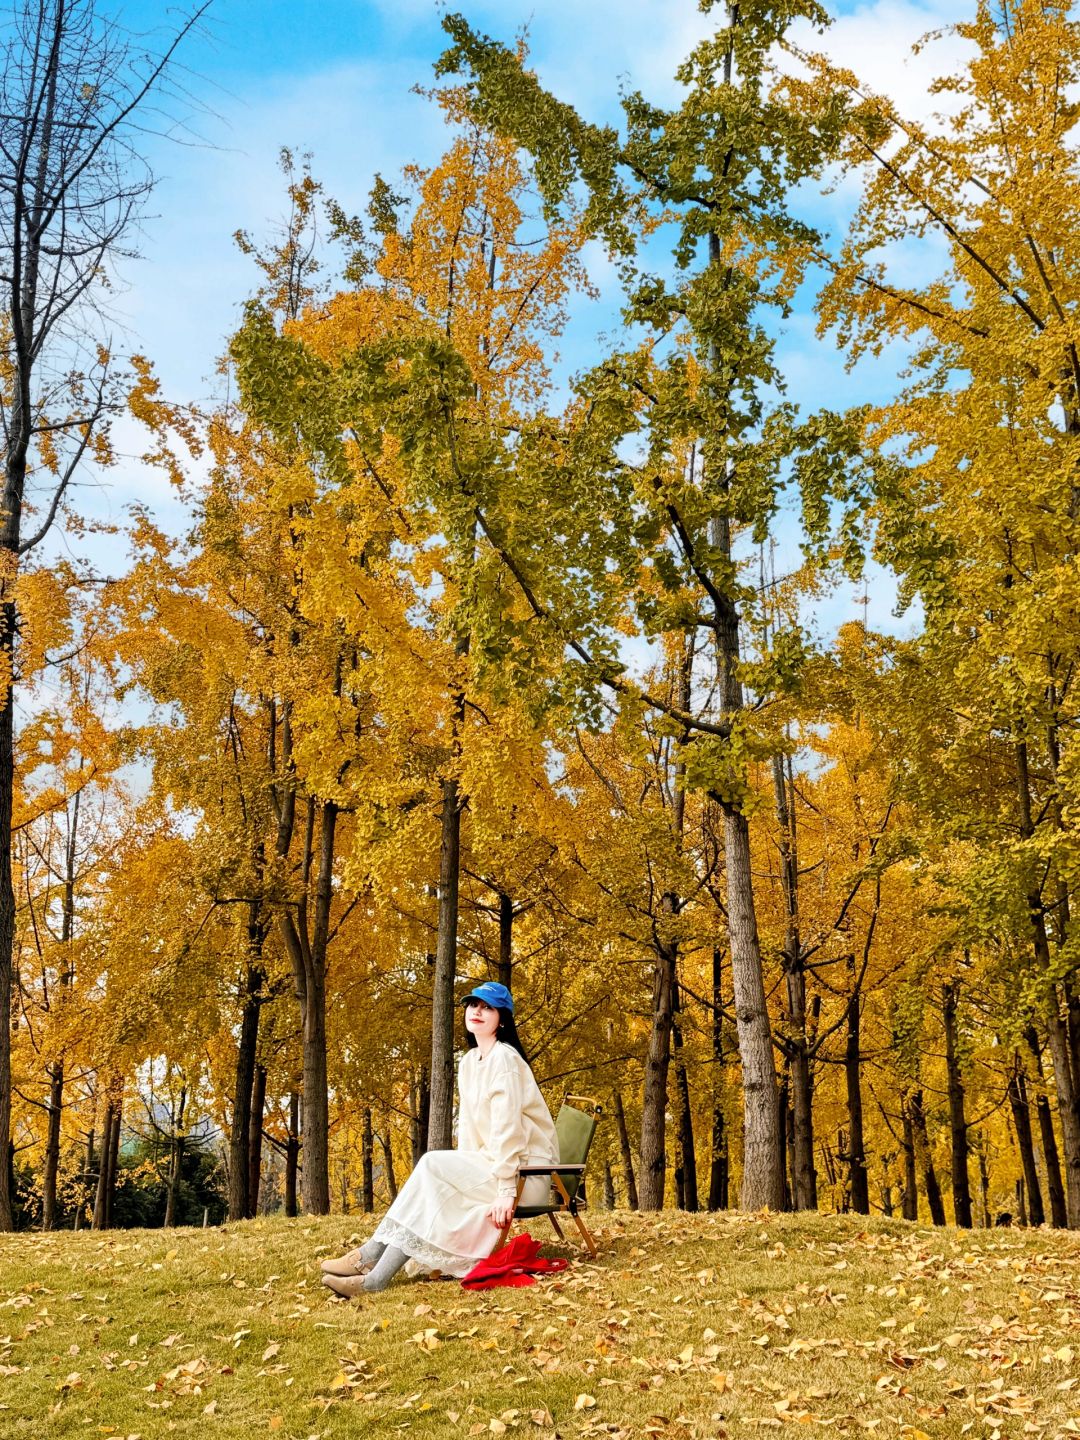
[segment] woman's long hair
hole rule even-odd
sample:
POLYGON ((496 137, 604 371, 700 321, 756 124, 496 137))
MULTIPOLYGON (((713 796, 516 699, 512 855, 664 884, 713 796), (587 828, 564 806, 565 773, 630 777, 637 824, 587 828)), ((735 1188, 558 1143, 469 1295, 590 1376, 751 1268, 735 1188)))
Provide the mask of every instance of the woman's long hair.
MULTIPOLYGON (((497 1006, 497 1012, 499 1016, 499 1024, 496 1036, 497 1040, 512 1047, 529 1065, 529 1059, 519 1036, 513 1014, 507 1009, 497 1006)), ((467 1048, 477 1048, 477 1041, 473 1033, 466 1027, 465 1036, 467 1048)))

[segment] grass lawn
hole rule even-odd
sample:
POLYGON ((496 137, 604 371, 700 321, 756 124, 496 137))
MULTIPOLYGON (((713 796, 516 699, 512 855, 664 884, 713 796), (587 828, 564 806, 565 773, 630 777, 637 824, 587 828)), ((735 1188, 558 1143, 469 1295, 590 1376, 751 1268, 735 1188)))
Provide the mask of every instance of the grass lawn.
POLYGON ((857 1437, 1080 1436, 1080 1237, 1048 1232, 927 1230, 895 1222, 852 1217, 629 1215, 592 1213, 602 1255, 528 1288, 469 1293, 453 1282, 403 1282, 361 1303, 336 1300, 319 1283, 316 1260, 351 1241, 357 1218, 252 1221, 222 1229, 0 1237, 0 1438, 50 1440, 54 1437, 277 1437, 292 1440, 417 1432, 425 1436, 613 1437, 617 1440, 755 1435, 799 1425, 857 1437))

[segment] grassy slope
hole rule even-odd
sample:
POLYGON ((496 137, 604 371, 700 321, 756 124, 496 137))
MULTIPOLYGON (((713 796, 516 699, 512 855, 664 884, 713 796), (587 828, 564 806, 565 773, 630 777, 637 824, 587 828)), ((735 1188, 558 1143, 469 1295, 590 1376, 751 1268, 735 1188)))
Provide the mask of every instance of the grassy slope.
POLYGON ((412 1428, 429 1437, 484 1435, 657 1437, 751 1435, 797 1423, 842 1434, 996 1437, 1080 1435, 1080 1242, 1053 1233, 933 1231, 852 1217, 592 1216, 602 1236, 602 1258, 526 1289, 468 1293, 453 1283, 402 1283, 362 1304, 332 1300, 318 1282, 315 1259, 346 1244, 356 1219, 249 1222, 222 1230, 0 1237, 0 1437, 39 1440, 73 1436, 211 1436, 222 1440, 389 1435, 412 1428))

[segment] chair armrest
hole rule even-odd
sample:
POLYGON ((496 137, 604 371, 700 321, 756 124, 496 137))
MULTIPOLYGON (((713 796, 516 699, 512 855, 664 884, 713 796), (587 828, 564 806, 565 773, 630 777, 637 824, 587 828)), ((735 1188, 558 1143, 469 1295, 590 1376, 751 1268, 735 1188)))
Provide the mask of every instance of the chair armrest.
POLYGON ((586 1166, 582 1164, 557 1163, 549 1165, 520 1167, 518 1171, 518 1176, 543 1175, 557 1173, 584 1173, 586 1166))

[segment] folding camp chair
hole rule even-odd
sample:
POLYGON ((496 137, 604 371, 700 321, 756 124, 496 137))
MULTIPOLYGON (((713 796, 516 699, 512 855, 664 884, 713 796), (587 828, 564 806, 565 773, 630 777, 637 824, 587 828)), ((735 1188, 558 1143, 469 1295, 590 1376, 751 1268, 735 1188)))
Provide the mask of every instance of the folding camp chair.
POLYGON ((565 1238, 556 1216, 569 1214, 576 1224, 589 1253, 594 1259, 597 1255, 596 1245, 579 1212, 584 1206, 584 1176, 588 1154, 602 1109, 601 1105, 590 1097, 566 1095, 556 1120, 556 1130, 560 1159, 557 1165, 524 1167, 519 1172, 514 1210, 500 1237, 500 1245, 504 1244, 515 1220, 524 1220, 547 1215, 560 1240, 565 1238), (548 1205, 522 1206, 518 1203, 526 1180, 533 1175, 550 1175, 554 1192, 548 1205))

